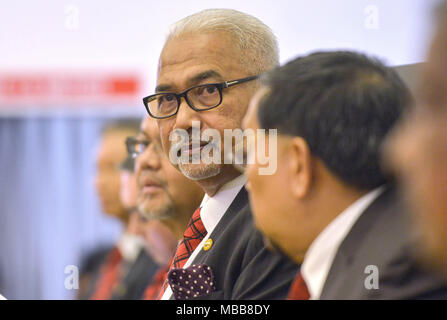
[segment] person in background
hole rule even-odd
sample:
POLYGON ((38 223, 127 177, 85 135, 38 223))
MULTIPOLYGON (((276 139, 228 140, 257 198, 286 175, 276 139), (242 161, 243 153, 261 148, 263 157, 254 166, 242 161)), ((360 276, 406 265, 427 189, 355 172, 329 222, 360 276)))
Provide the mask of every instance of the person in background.
MULTIPOLYGON (((121 143, 123 139, 130 135, 135 134, 135 121, 131 120, 123 120, 109 123, 105 125, 102 131, 101 136, 96 155, 96 165, 97 171, 95 179, 95 184, 98 197, 101 207, 103 213, 111 217, 119 219, 123 225, 127 225, 128 216, 120 200, 120 166, 127 156, 121 143)), ((113 245, 104 245, 95 248, 81 258, 80 275, 80 284, 78 294, 78 299, 87 299, 91 298, 97 288, 97 284, 101 269, 108 256, 110 257, 115 248, 113 245)))
POLYGON ((147 250, 145 242, 145 220, 138 211, 138 189, 136 177, 134 171, 134 158, 128 157, 121 166, 120 200, 129 215, 126 230, 126 235, 130 239, 121 243, 129 247, 121 248, 121 252, 127 252, 129 256, 121 261, 121 274, 118 283, 114 289, 111 298, 113 300, 138 300, 142 299, 146 288, 161 265, 157 262, 147 250))
MULTIPOLYGON (((128 174, 119 168, 128 156, 125 144, 126 137, 135 135, 138 131, 138 120, 119 120, 105 126, 97 152, 97 168, 96 185, 99 198, 104 213, 108 215, 119 219, 123 225, 123 232, 118 242, 111 248, 101 249, 88 257, 85 261, 90 262, 89 268, 81 267, 80 286, 80 299, 114 299, 134 291, 127 288, 124 290, 120 283, 137 259, 142 247, 142 239, 135 232, 134 224, 129 223, 134 215, 128 210, 135 207, 135 203, 126 208, 121 197, 121 178, 128 174), (90 272, 86 274, 81 271, 88 269, 90 272)), ((157 265, 153 263, 152 273, 157 270, 157 265)))
POLYGON ((182 237, 192 213, 199 204, 203 196, 203 192, 197 184, 187 179, 171 165, 168 159, 162 151, 156 121, 148 116, 142 120, 140 131, 136 139, 127 139, 128 152, 136 159, 136 174, 138 185, 138 207, 139 211, 147 221, 143 226, 147 249, 157 262, 162 266, 146 290, 144 298, 150 300, 156 299, 173 256, 178 242, 182 237))
POLYGON ((386 145, 385 162, 388 168, 392 168, 397 176, 411 209, 414 231, 420 238, 418 249, 420 259, 428 268, 435 269, 447 277, 447 140, 447 1, 442 1, 436 11, 437 15, 437 24, 433 40, 429 50, 427 62, 422 73, 421 85, 418 89, 416 105, 391 134, 386 145))
POLYGON ((415 241, 408 229, 405 209, 396 193, 393 183, 380 166, 380 152, 385 137, 411 101, 410 93, 395 71, 383 65, 380 61, 355 52, 319 52, 293 60, 262 78, 264 85, 253 98, 244 126, 251 129, 277 129, 277 172, 272 175, 259 175, 261 165, 258 159, 247 165, 248 188, 256 225, 263 233, 272 247, 283 252, 302 267, 291 287, 288 299, 447 299, 447 284, 437 277, 426 272, 416 263, 412 251, 415 241))
POLYGON ((257 76, 278 65, 278 48, 276 38, 270 29, 255 17, 231 9, 210 9, 196 13, 177 22, 171 29, 160 56, 155 94, 143 98, 148 114, 157 120, 164 151, 167 157, 177 150, 182 150, 187 159, 175 165, 183 175, 199 184, 206 194, 200 205, 194 212, 177 250, 160 298, 164 300, 173 298, 178 299, 283 299, 298 267, 283 257, 267 250, 259 233, 254 228, 245 187, 245 178, 231 163, 227 163, 223 149, 214 148, 207 154, 212 156, 212 161, 206 161, 200 156, 202 151, 219 144, 224 147, 225 130, 239 130, 250 99, 258 87, 257 76), (176 276, 183 273, 194 274, 199 266, 208 272, 207 278, 215 279, 205 286, 191 286, 176 276), (194 127, 200 131, 199 148, 191 143, 194 127), (186 132, 189 141, 176 142, 169 137, 186 132), (209 128, 219 139, 204 138, 203 132, 209 128))

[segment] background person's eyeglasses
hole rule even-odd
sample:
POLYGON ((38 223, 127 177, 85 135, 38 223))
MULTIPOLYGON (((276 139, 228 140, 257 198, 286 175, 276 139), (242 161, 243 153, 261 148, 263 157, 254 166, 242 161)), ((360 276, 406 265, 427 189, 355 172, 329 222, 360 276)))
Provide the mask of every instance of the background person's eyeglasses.
POLYGON ((229 87, 256 79, 260 76, 250 76, 250 77, 218 83, 205 84, 192 87, 178 94, 170 92, 153 94, 142 99, 147 111, 151 117, 158 119, 162 119, 174 116, 178 112, 182 96, 192 110, 199 111, 205 111, 216 107, 220 105, 222 101, 222 90, 229 87))
POLYGON ((125 142, 126 144, 126 148, 128 153, 132 158, 136 158, 139 155, 143 153, 148 146, 149 142, 145 140, 139 140, 135 137, 128 137, 125 142))

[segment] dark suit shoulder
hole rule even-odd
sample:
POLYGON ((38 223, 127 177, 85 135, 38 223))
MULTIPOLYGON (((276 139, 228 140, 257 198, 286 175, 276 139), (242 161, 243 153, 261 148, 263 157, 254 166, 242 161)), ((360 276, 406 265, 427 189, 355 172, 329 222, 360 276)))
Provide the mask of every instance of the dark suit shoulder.
POLYGON ((262 234, 254 227, 253 220, 251 220, 250 230, 247 233, 246 245, 242 262, 242 271, 240 275, 239 280, 235 285, 233 299, 286 299, 290 286, 298 271, 299 267, 293 262, 282 254, 273 252, 266 247, 262 234))
POLYGON ((113 300, 138 300, 142 298, 146 288, 151 282, 155 274, 159 269, 160 267, 148 253, 142 248, 139 253, 138 257, 136 259, 131 265, 127 266, 127 271, 114 290, 112 297, 113 300))
POLYGON ((321 295, 321 299, 410 299, 447 298, 447 284, 438 277, 422 269, 414 255, 415 240, 410 228, 407 209, 394 189, 386 189, 365 211, 354 225, 340 246, 329 273, 321 295), (376 276, 379 281, 374 281, 376 276))

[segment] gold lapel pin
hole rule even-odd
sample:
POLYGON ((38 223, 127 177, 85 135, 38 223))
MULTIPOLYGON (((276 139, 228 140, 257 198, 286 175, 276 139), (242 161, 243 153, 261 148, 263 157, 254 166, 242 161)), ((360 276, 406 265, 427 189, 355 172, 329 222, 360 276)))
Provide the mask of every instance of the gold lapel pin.
POLYGON ((213 241, 210 237, 205 243, 203 247, 203 250, 206 251, 210 250, 213 244, 213 241))

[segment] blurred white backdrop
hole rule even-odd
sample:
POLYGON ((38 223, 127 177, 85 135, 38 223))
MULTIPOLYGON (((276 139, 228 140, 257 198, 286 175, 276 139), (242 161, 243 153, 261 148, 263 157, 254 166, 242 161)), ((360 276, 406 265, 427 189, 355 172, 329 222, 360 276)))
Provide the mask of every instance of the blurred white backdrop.
POLYGON ((0 0, 0 69, 59 69, 82 68, 139 70, 147 79, 147 93, 153 89, 158 56, 169 25, 185 16, 206 8, 233 8, 256 16, 272 28, 279 40, 282 63, 300 54, 322 49, 349 48, 368 52, 383 58, 391 65, 405 64, 422 61, 430 28, 430 14, 435 0, 280 0, 273 1, 255 0, 192 0, 188 1, 174 0, 167 1, 137 0, 124 1, 112 0, 41 0, 37 1, 21 0, 10 1, 0 0))

